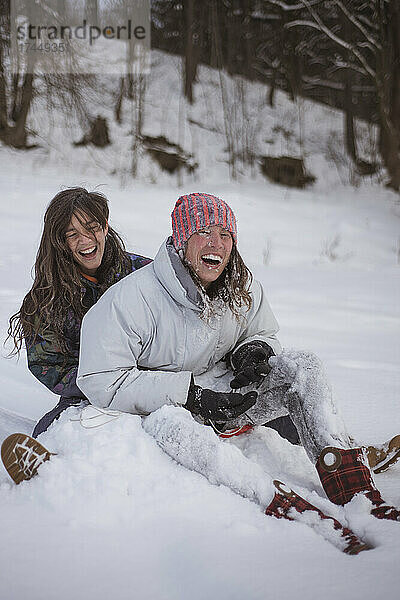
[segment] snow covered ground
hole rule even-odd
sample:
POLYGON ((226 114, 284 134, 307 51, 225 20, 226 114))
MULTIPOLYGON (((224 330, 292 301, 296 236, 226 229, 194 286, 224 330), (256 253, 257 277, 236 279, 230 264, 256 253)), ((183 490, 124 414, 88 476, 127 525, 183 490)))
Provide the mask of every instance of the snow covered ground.
MULTIPOLYGON (((76 411, 70 411, 40 439, 56 456, 41 468, 40 476, 16 487, 0 467, 0 599, 81 599, 202 600, 214 596, 224 600, 288 598, 371 600, 386 595, 394 596, 399 588, 400 524, 374 520, 359 498, 345 508, 332 506, 326 499, 315 472, 301 447, 293 447, 271 430, 260 428, 234 443, 268 475, 282 479, 328 513, 345 523, 376 548, 353 558, 343 554, 305 525, 267 518, 259 505, 177 464, 160 449, 136 416, 124 415, 100 427, 87 430, 80 425, 76 411)), ((199 180, 187 178, 180 189, 167 178, 157 184, 112 178, 102 163, 95 166, 70 157, 64 163, 40 149, 22 153, 0 147, 1 208, 0 265, 0 337, 5 339, 8 317, 17 310, 30 284, 30 273, 41 232, 42 215, 48 202, 62 186, 81 185, 102 190, 110 199, 112 225, 123 233, 128 248, 152 257, 170 230, 169 214, 176 199, 182 192, 205 191, 219 195, 231 205, 238 217, 240 253, 263 284, 281 327, 280 339, 286 348, 311 349, 320 356, 333 383, 336 400, 353 435, 364 444, 381 442, 400 432, 399 402, 400 390, 400 197, 373 183, 349 188, 315 159, 313 166, 319 178, 315 186, 301 192, 272 185, 260 178, 227 184, 225 171, 214 169, 210 180, 203 171, 199 180)), ((18 361, 6 357, 8 345, 0 357, 0 441, 12 431, 31 431, 32 423, 58 401, 27 372, 24 356, 18 361)), ((375 478, 386 500, 400 506, 400 464, 375 478)), ((246 471, 239 468, 235 476, 246 478, 246 471)), ((314 120, 324 121, 324 110, 314 120)))
MULTIPOLYGON (((41 476, 16 488, 2 469, 0 476, 1 565, 0 598, 19 599, 28 594, 32 598, 97 598, 202 599, 211 595, 232 599, 288 598, 295 594, 310 598, 372 598, 398 590, 399 524, 379 522, 367 515, 365 506, 333 507, 325 498, 314 471, 301 448, 294 448, 271 430, 260 430, 236 443, 269 474, 285 480, 321 508, 349 523, 357 533, 377 547, 357 557, 346 557, 304 525, 267 519, 258 505, 172 462, 141 427, 138 417, 126 416, 89 431, 68 415, 41 440, 58 455, 41 469, 41 476)), ((355 190, 343 187, 328 191, 292 191, 260 182, 241 184, 189 184, 185 191, 206 190, 223 196, 238 214, 240 247, 244 257, 264 284, 280 324, 283 346, 313 349, 323 360, 333 383, 337 400, 352 433, 364 443, 381 442, 400 431, 398 404, 400 385, 398 228, 400 208, 396 195, 370 185, 355 190)), ((128 247, 152 257, 169 229, 169 212, 181 188, 135 184, 121 191, 111 179, 84 181, 68 171, 62 173, 50 166, 39 170, 32 155, 1 149, 0 171, 2 184, 1 225, 1 334, 4 338, 9 315, 16 310, 29 284, 45 206, 61 185, 106 183, 102 188, 110 198, 113 225, 124 232, 128 247)), ((5 359, 6 348, 0 361, 2 389, 0 428, 2 438, 16 430, 29 431, 32 421, 12 418, 7 410, 34 421, 57 401, 27 371, 24 359, 5 359)), ((388 501, 400 504, 400 464, 376 478, 388 501)))

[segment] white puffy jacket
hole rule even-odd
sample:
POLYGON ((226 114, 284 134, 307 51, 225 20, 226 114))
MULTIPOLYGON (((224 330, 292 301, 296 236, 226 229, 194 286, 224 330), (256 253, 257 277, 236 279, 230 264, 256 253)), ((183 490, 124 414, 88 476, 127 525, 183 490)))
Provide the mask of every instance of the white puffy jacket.
POLYGON ((275 335, 279 328, 259 283, 254 280, 250 289, 253 301, 251 309, 246 313, 246 306, 241 309, 243 317, 238 321, 228 308, 208 321, 200 318, 203 304, 197 287, 168 239, 161 247, 154 262, 133 273, 111 287, 87 313, 82 323, 80 356, 77 383, 93 405, 108 407, 135 414, 149 414, 165 404, 185 404, 192 374, 196 377, 211 370, 228 352, 251 340, 265 340, 277 354, 281 351, 275 335))

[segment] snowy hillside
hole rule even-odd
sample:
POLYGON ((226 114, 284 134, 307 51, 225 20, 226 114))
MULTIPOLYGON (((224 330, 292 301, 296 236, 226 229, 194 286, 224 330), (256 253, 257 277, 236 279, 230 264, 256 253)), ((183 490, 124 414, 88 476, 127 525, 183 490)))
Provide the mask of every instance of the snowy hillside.
MULTIPOLYGON (((256 465, 255 472, 282 479, 322 509, 346 523, 376 548, 353 558, 345 555, 304 525, 266 517, 258 504, 175 463, 161 449, 136 416, 125 415, 90 430, 81 426, 77 412, 72 409, 40 439, 56 456, 41 468, 39 477, 16 487, 0 467, 0 598, 9 600, 78 599, 203 600, 211 596, 224 600, 252 600, 306 598, 313 600, 367 600, 396 595, 399 587, 400 524, 376 521, 359 498, 344 508, 332 506, 326 499, 314 470, 302 448, 292 446, 270 429, 259 428, 251 435, 223 443, 236 445, 256 465)), ((239 249, 257 278, 261 280, 281 327, 280 338, 284 347, 314 350, 321 358, 333 384, 336 400, 354 437, 364 444, 382 442, 400 432, 399 402, 400 388, 400 205, 398 196, 370 181, 352 189, 328 160, 324 153, 333 121, 341 116, 316 106, 309 119, 315 128, 315 144, 309 167, 319 178, 315 186, 301 192, 269 184, 260 176, 228 184, 227 166, 216 159, 224 144, 209 138, 209 157, 203 147, 198 180, 188 175, 180 186, 145 160, 141 181, 109 175, 118 156, 125 162, 127 145, 101 152, 85 149, 72 152, 56 133, 53 146, 20 153, 0 146, 1 205, 0 270, 0 336, 5 339, 8 317, 18 309, 24 294, 30 287, 30 273, 40 237, 43 211, 50 200, 60 188, 75 185, 97 187, 109 197, 112 226, 122 232, 128 248, 152 257, 170 230, 170 211, 181 192, 206 191, 223 197, 238 216, 239 249)), ((0 357, 0 439, 17 430, 29 431, 31 424, 58 401, 27 372, 24 355, 19 361, 6 358, 8 345, 0 357)), ((400 463, 375 478, 386 500, 400 506, 400 463)), ((159 95, 152 91, 155 107, 152 134, 157 135, 159 95)), ((163 93, 165 122, 174 112, 163 93)), ((245 479, 247 474, 238 468, 234 476, 245 479)), ((290 104, 282 98, 282 116, 290 104)), ((204 118, 199 107, 194 119, 204 118)))
MULTIPOLYGON (((343 116, 341 112, 300 98, 292 103, 284 92, 276 92, 274 109, 267 104, 268 87, 260 83, 246 81, 239 77, 231 77, 205 66, 199 66, 198 81, 194 87, 194 104, 190 105, 182 96, 182 64, 179 58, 156 51, 151 51, 151 72, 140 95, 142 110, 142 136, 164 136, 170 143, 179 145, 186 153, 191 154, 198 167, 192 175, 183 170, 171 179, 180 185, 206 181, 212 184, 229 180, 231 171, 228 147, 232 147, 237 160, 235 170, 238 181, 251 177, 263 182, 259 162, 260 155, 277 156, 286 155, 303 158, 307 170, 316 177, 315 189, 331 189, 339 183, 361 184, 362 180, 355 172, 347 157, 343 136, 343 116), (252 165, 240 159, 251 154, 255 160, 252 165)), ((48 97, 38 83, 37 97, 29 118, 29 128, 38 135, 31 135, 30 141, 39 145, 33 160, 38 166, 49 160, 63 169, 72 168, 77 177, 85 179, 93 175, 97 183, 102 183, 107 175, 112 175, 121 187, 130 186, 133 157, 132 148, 138 108, 133 101, 123 100, 120 125, 114 120, 115 92, 120 82, 106 78, 101 82, 100 91, 87 90, 85 108, 89 115, 106 117, 110 130, 110 145, 99 149, 91 145, 75 147, 85 132, 81 122, 69 112, 48 111, 48 97)), ((138 179, 148 184, 163 183, 170 185, 171 177, 141 148, 136 155, 138 179)), ((356 121, 358 151, 361 159, 378 163, 376 128, 361 121, 356 121)), ((385 177, 379 171, 371 180, 381 182, 385 177)))

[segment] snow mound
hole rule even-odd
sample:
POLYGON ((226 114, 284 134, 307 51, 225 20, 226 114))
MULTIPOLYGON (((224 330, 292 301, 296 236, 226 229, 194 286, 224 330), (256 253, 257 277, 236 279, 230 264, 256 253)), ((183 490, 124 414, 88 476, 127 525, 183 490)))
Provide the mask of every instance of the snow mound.
MULTIPOLYGON (((7 566, 0 582, 0 598, 45 597, 126 600, 134 595, 143 599, 183 600, 187 598, 198 600, 217 594, 219 598, 263 600, 267 597, 292 598, 294 587, 309 598, 316 598, 315 580, 325 581, 324 597, 333 599, 339 597, 370 598, 369 590, 376 592, 395 588, 398 577, 393 561, 399 550, 398 523, 383 523, 371 517, 361 499, 357 498, 345 509, 333 506, 311 489, 317 486, 300 448, 295 449, 273 432, 258 428, 249 436, 222 442, 205 426, 200 441, 193 437, 198 425, 183 408, 164 407, 143 421, 139 416, 123 414, 98 427, 81 427, 78 409, 70 408, 39 440, 57 455, 42 466, 38 477, 17 487, 8 480, 0 479, 2 545, 0 559, 7 566), (357 533, 377 548, 354 558, 344 555, 305 525, 265 517, 262 506, 233 492, 229 486, 246 495, 251 481, 257 493, 251 499, 267 501, 270 478, 264 470, 274 468, 269 461, 272 452, 281 456, 281 465, 290 465, 289 453, 299 457, 298 478, 308 485, 307 499, 346 523, 346 518, 357 533), (180 435, 189 436, 189 448, 205 441, 206 447, 183 467, 164 452, 158 444, 172 442, 173 423, 179 425, 180 435), (273 444, 264 455, 261 449, 264 435, 273 444), (206 467, 207 478, 191 470, 199 464, 206 467), (21 567, 30 576, 21 578, 21 567), (245 458, 237 445, 244 447, 245 458)), ((185 450, 183 446, 178 460, 185 461, 185 450)))

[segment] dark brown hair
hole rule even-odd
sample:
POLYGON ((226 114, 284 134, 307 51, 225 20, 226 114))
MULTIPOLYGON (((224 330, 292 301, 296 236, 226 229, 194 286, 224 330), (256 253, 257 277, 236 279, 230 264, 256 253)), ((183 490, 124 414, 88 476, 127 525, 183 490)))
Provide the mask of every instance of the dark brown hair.
MULTIPOLYGON (((24 298, 20 310, 10 318, 8 334, 14 341, 14 348, 11 354, 19 354, 24 339, 30 343, 34 343, 38 335, 44 335, 48 330, 55 336, 56 342, 64 354, 68 353, 65 337, 66 316, 71 309, 77 318, 82 319, 88 308, 83 305, 81 273, 78 266, 74 261, 71 252, 66 243, 65 233, 73 214, 87 230, 92 230, 85 225, 87 216, 89 222, 97 222, 104 231, 108 222, 109 213, 107 197, 98 192, 88 192, 85 188, 68 188, 58 193, 50 202, 44 216, 44 226, 34 267, 34 281, 31 289, 24 298)), ((109 226, 102 263, 96 273, 101 294, 116 281, 120 274, 129 272, 129 260, 126 255, 123 242, 118 233, 109 226)))

